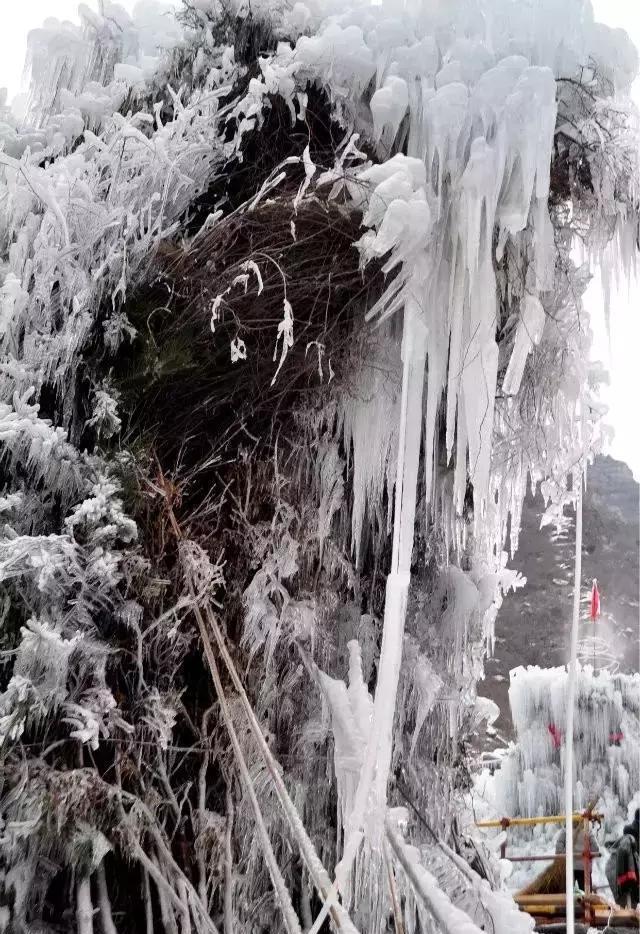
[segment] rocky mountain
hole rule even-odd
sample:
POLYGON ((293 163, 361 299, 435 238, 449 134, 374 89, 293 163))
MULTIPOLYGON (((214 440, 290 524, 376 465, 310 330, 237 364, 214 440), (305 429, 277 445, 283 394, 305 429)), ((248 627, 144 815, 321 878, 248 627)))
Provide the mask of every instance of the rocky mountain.
MULTIPOLYGON (((567 662, 572 610, 574 546, 574 526, 564 538, 557 539, 552 528, 539 528, 544 502, 538 490, 536 497, 529 494, 524 507, 519 549, 514 563, 527 578, 527 586, 506 597, 497 618, 495 654, 485 664, 486 679, 479 684, 479 693, 494 700, 500 707, 501 715, 494 725, 498 734, 490 739, 490 747, 510 737, 511 727, 508 698, 509 671, 519 665, 555 666, 567 662)), ((640 542, 640 510, 639 487, 627 465, 608 457, 601 457, 589 468, 583 508, 583 545, 582 598, 588 598, 593 578, 597 578, 601 596, 601 617, 595 625, 583 618, 580 623, 579 640, 594 635, 603 641, 622 671, 640 670, 639 556, 640 542)), ((606 662, 597 655, 596 665, 606 662)), ((588 614, 584 603, 582 617, 588 614)))

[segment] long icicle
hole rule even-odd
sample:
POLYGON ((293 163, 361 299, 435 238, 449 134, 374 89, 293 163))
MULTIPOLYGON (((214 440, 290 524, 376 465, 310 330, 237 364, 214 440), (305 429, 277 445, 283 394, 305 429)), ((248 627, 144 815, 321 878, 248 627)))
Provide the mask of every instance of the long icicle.
POLYGON ((399 433, 391 571, 387 580, 383 634, 375 696, 373 721, 356 796, 343 858, 340 867, 342 872, 348 872, 358 846, 366 809, 375 775, 376 807, 384 809, 391 758, 393 724, 402 650, 414 533, 417 482, 420 452, 422 417, 422 400, 425 366, 427 333, 419 305, 411 299, 406 305, 402 347, 403 367, 402 399, 399 433))
MULTIPOLYGON (((375 695, 373 720, 348 828, 346 828, 343 855, 336 869, 336 878, 309 934, 317 934, 331 905, 336 903, 338 892, 344 888, 351 867, 361 842, 365 814, 375 779, 376 805, 382 830, 388 778, 391 760, 393 725, 401 660, 413 543, 422 420, 422 400, 426 354, 427 331, 420 306, 411 298, 405 306, 402 349, 403 369, 402 394, 398 444, 391 571, 387 579, 383 633, 375 695)), ((406 291, 415 294, 423 294, 418 282, 406 291)))

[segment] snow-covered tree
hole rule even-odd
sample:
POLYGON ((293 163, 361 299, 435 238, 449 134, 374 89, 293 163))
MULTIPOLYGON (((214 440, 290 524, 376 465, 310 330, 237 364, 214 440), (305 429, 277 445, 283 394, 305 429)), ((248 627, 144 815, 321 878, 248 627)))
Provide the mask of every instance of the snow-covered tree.
POLYGON ((596 264, 610 277, 633 274, 638 238, 636 115, 626 96, 638 62, 626 35, 595 23, 588 0, 457 0, 443 4, 243 4, 186 0, 176 17, 145 2, 131 18, 116 4, 103 0, 99 14, 81 6, 81 27, 49 20, 29 37, 31 83, 27 121, 18 125, 3 105, 0 127, 0 437, 2 441, 2 623, 0 931, 74 930, 197 932, 319 931, 322 921, 341 932, 391 930, 394 923, 426 931, 528 930, 528 922, 494 891, 491 865, 459 832, 456 818, 469 783, 464 747, 482 712, 474 695, 503 593, 524 582, 506 563, 515 553, 525 486, 540 482, 558 524, 575 494, 584 450, 596 451, 600 439, 599 368, 590 363, 591 329, 580 298, 596 264))

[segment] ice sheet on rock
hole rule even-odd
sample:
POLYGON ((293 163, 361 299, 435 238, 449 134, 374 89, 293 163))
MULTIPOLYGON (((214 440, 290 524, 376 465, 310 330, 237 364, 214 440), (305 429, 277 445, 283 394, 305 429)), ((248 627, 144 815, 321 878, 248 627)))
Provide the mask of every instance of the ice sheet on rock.
MULTIPOLYGON (((493 57, 481 43, 467 48, 473 61, 465 79, 478 84, 470 90, 462 81, 436 81, 436 91, 423 85, 418 97, 412 88, 409 97, 409 152, 425 164, 426 199, 408 176, 399 156, 361 173, 361 177, 376 186, 366 202, 364 224, 378 229, 375 235, 365 234, 360 245, 364 257, 390 255, 384 271, 392 271, 401 261, 402 270, 370 314, 390 315, 402 308, 408 291, 425 293, 426 324, 429 330, 427 409, 425 429, 427 503, 432 497, 431 481, 434 423, 443 390, 447 385, 447 453, 450 458, 457 437, 456 504, 461 510, 467 445, 468 469, 474 492, 475 522, 483 521, 487 504, 498 360, 496 340, 497 299, 491 250, 495 225, 513 234, 525 228, 535 197, 539 252, 537 259, 535 289, 549 285, 550 225, 547 212, 541 208, 548 189, 548 172, 555 117, 555 80, 549 68, 531 67, 523 56, 507 56, 493 68, 493 57), (445 260, 445 247, 429 252, 428 233, 437 229, 436 243, 450 243, 451 259, 445 260), (525 122, 526 108, 535 102, 536 120, 525 122), (421 233, 411 240, 407 235, 409 222, 421 233), (421 242, 425 244, 424 258, 416 251, 421 242)), ((388 84, 374 94, 374 118, 379 136, 394 99, 388 84)), ((524 354, 521 334, 509 379, 513 381, 524 354)), ((459 61, 452 54, 447 67, 453 78, 459 61)), ((399 100, 404 111, 404 95, 399 100)))
POLYGON ((494 132, 498 129, 507 99, 520 75, 529 64, 528 59, 523 56, 512 55, 500 60, 495 66, 488 69, 479 76, 472 89, 471 96, 471 104, 475 113, 481 120, 485 133, 494 132))
POLYGON ((531 66, 522 71, 512 92, 506 100, 503 118, 506 140, 505 181, 505 193, 499 208, 499 220, 501 225, 513 233, 523 230, 526 225, 532 197, 543 198, 548 194, 552 144, 557 109, 555 95, 555 81, 551 69, 531 66), (535 118, 529 119, 533 105, 535 118))
POLYGON ((423 82, 432 84, 438 70, 440 54, 436 40, 432 35, 426 35, 415 42, 409 41, 407 45, 399 45, 393 49, 392 58, 389 70, 392 74, 396 74, 404 78, 410 88, 417 78, 423 82))
POLYGON ((453 82, 438 89, 434 95, 427 100, 425 109, 426 143, 423 155, 432 186, 439 203, 442 190, 443 181, 447 174, 451 174, 455 179, 460 173, 461 169, 458 157, 458 148, 463 128, 468 118, 469 93, 467 87, 460 82, 453 82))

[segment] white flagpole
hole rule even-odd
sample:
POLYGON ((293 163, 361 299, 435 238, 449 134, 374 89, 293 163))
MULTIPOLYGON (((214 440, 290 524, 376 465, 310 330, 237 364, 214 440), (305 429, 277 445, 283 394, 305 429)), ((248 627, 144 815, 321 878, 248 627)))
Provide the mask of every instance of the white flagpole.
POLYGON ((585 465, 583 456, 573 481, 577 483, 576 501, 575 555, 573 609, 568 676, 567 703, 567 717, 565 735, 565 765, 564 788, 565 810, 565 842, 566 934, 575 934, 574 889, 573 790, 574 750, 574 714, 577 674, 577 651, 581 585, 582 551, 582 509, 584 474, 585 465))
MULTIPOLYGON (((594 676, 596 673, 596 648, 597 618, 599 614, 599 598, 598 596, 597 610, 594 615, 592 620, 593 624, 593 670, 594 676)), ((597 579, 593 578, 592 589, 595 588, 597 592, 597 579)))

